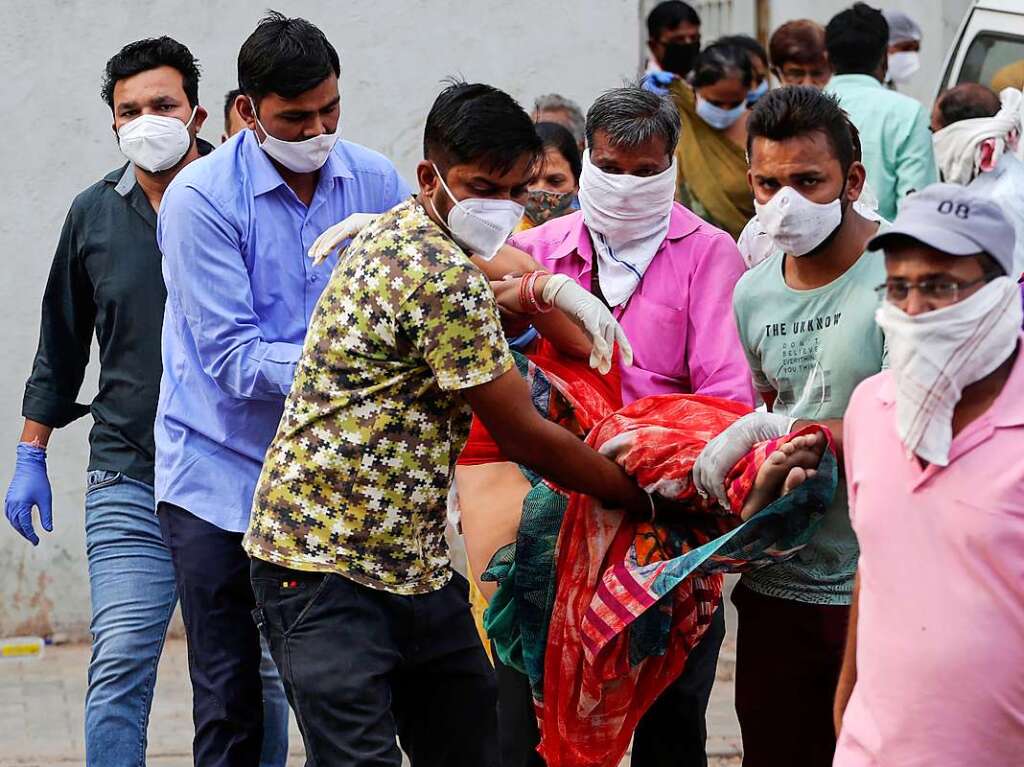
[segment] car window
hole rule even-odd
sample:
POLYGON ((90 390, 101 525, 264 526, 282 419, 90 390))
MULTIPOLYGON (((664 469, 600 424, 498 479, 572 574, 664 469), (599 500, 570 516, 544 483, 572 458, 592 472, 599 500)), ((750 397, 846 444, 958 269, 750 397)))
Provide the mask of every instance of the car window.
POLYGON ((987 32, 980 32, 972 41, 965 56, 957 83, 972 82, 981 83, 990 87, 997 92, 1009 86, 1020 89, 1024 86, 1024 38, 1010 35, 987 32))

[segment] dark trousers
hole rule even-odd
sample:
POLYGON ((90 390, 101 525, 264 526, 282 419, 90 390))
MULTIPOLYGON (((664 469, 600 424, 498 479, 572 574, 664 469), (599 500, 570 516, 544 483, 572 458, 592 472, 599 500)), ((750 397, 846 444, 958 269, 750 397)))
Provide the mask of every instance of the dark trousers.
POLYGON ((414 767, 497 767, 496 691, 493 673, 475 629, 468 602, 468 581, 456 573, 443 589, 422 595, 402 596, 365 587, 339 575, 299 572, 254 559, 250 569, 257 605, 254 616, 269 643, 304 740, 308 763, 317 767, 397 767, 402 763, 395 732, 414 767))
POLYGON ((735 587, 732 598, 738 612, 737 656, 735 688, 736 706, 743 742, 743 767, 828 767, 832 765, 836 742, 832 714, 834 697, 842 662, 849 610, 846 606, 809 604, 758 594, 741 583, 735 587))
POLYGON ((187 638, 189 670, 193 689, 194 759, 197 767, 252 767, 259 764, 263 737, 262 684, 260 674, 261 651, 258 633, 250 615, 255 604, 248 576, 249 560, 241 546, 242 534, 225 531, 174 505, 160 503, 158 513, 162 536, 171 553, 187 638))
MULTIPOLYGON (((631 760, 633 767, 703 767, 707 766, 706 747, 706 713, 716 673, 719 652, 725 635, 724 607, 719 605, 705 634, 688 657, 683 672, 659 697, 640 720, 634 738, 631 760)), ((528 681, 525 675, 503 665, 495 658, 499 695, 499 734, 503 767, 543 767, 544 762, 536 753, 539 737, 528 681)))

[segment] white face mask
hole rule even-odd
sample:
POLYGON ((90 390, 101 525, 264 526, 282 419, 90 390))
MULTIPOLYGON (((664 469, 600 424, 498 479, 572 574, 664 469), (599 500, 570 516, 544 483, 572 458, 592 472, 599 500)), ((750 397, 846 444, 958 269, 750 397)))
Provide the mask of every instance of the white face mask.
POLYGON ((524 215, 525 210, 524 206, 512 200, 478 198, 456 199, 435 164, 434 170, 441 185, 453 205, 447 216, 447 227, 452 237, 460 246, 487 261, 493 259, 500 247, 504 244, 524 215))
POLYGON ((178 163, 191 146, 192 138, 188 130, 196 115, 197 107, 194 107, 187 123, 183 123, 180 119, 166 116, 147 114, 142 115, 121 126, 117 132, 121 152, 135 165, 146 171, 153 173, 169 169, 178 163))
POLYGON ((791 187, 783 187, 766 203, 754 202, 757 217, 764 230, 772 239, 778 249, 791 256, 803 256, 814 250, 832 234, 842 222, 842 204, 838 198, 826 204, 812 202, 791 187))
POLYGON ((674 159, 667 169, 655 175, 646 177, 606 173, 590 162, 590 150, 585 150, 583 158, 578 197, 587 227, 616 243, 623 243, 647 237, 665 227, 671 214, 677 180, 676 163, 674 159))
POLYGON ((906 83, 920 68, 920 56, 919 52, 913 51, 902 51, 894 53, 888 55, 888 65, 887 72, 890 79, 896 83, 906 83))
POLYGON ((1008 277, 997 277, 964 300, 943 308, 912 316, 885 301, 876 312, 876 321, 885 334, 889 363, 896 385, 897 432, 906 449, 927 462, 942 466, 948 465, 953 413, 965 387, 989 375, 1011 355, 1016 346, 1024 316, 1018 285, 1008 277))
POLYGON ((285 167, 296 173, 309 173, 319 170, 325 163, 338 140, 340 133, 337 128, 334 133, 326 133, 301 141, 286 141, 276 138, 269 133, 256 116, 256 108, 254 102, 250 99, 256 124, 262 130, 266 138, 259 144, 265 153, 285 167))
POLYGON ((596 253, 599 260, 599 281, 603 294, 612 306, 618 306, 631 296, 668 233, 677 181, 677 169, 675 160, 662 172, 650 177, 606 173, 592 163, 588 149, 584 152, 578 197, 586 226, 594 236, 596 253))

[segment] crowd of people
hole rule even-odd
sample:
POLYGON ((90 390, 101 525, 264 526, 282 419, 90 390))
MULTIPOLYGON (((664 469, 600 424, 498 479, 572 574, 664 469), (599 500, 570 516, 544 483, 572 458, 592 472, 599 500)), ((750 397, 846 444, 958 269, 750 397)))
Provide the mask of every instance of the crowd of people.
POLYGON ((166 36, 129 42, 106 63, 102 91, 126 163, 75 197, 61 232, 43 299, 39 343, 22 403, 25 420, 4 511, 14 529, 35 546, 55 525, 45 452, 54 430, 92 413, 85 519, 93 637, 85 710, 86 763, 100 767, 144 764, 156 669, 172 613, 180 601, 188 645, 196 766, 284 767, 293 712, 311 765, 449 765, 616 765, 631 738, 633 766, 706 765, 706 715, 725 629, 721 574, 737 571, 736 705, 746 767, 999 766, 1014 764, 1024 744, 1024 582, 1024 360, 1020 357, 1024 255, 1022 92, 967 82, 942 93, 930 111, 898 90, 920 67, 921 30, 911 18, 857 3, 822 25, 804 18, 781 24, 764 45, 739 34, 702 45, 700 16, 685 2, 666 0, 647 17, 649 64, 636 85, 607 89, 586 111, 557 92, 537 97, 531 113, 497 87, 451 80, 424 117, 423 153, 411 188, 385 156, 340 137, 339 53, 312 22, 269 11, 242 45, 218 148, 198 137, 209 115, 199 100, 199 65, 189 48, 166 36), (88 405, 77 402, 94 336, 99 346, 99 391, 88 405), (449 541, 464 539, 467 572, 452 569, 449 541))

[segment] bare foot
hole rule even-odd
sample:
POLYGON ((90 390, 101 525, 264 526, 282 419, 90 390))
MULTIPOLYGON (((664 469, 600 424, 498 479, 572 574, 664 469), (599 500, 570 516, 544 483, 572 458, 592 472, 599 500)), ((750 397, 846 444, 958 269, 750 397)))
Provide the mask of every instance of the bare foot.
POLYGON ((821 431, 814 432, 794 438, 769 455, 758 471, 752 488, 741 511, 741 519, 746 520, 778 498, 791 492, 798 486, 814 475, 826 445, 826 439, 821 431))

